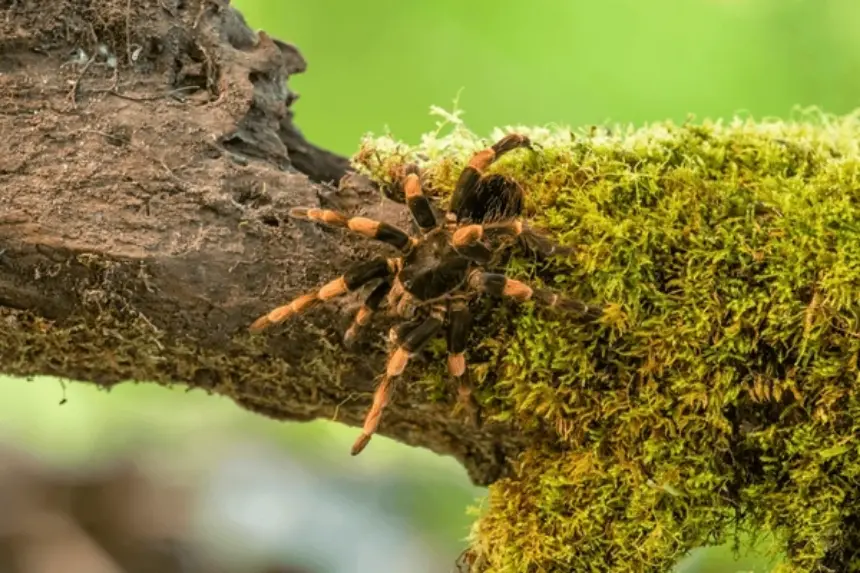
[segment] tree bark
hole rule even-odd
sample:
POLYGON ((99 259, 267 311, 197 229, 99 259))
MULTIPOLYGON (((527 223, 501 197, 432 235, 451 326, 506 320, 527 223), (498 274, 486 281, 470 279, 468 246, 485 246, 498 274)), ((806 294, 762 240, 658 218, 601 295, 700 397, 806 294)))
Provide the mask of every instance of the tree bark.
MULTIPOLYGON (((404 207, 383 199, 369 183, 338 190, 332 184, 349 173, 349 160, 308 143, 294 124, 287 78, 306 69, 297 48, 250 30, 237 10, 219 0, 136 2, 124 0, 6 1, 0 3, 0 229, 0 374, 23 377, 46 375, 109 386, 124 381, 183 385, 227 396, 251 411, 284 420, 335 419, 355 426, 361 423, 385 360, 384 319, 368 328, 353 351, 343 348, 341 338, 352 314, 330 304, 264 336, 249 336, 247 326, 260 314, 338 275, 349 262, 385 247, 284 219, 290 207, 331 203, 365 215, 404 224, 404 207)), ((477 426, 452 413, 454 399, 432 403, 407 376, 386 411, 380 433, 460 460, 475 483, 487 485, 505 474, 524 442, 507 424, 477 426)))

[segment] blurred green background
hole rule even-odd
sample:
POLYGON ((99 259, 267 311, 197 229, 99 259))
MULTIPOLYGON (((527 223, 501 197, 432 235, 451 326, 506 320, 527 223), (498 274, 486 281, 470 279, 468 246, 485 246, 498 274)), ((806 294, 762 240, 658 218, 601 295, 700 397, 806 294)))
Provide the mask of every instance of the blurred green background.
POLYGON ((556 123, 578 125, 608 122, 638 123, 666 119, 684 120, 691 112, 698 117, 728 117, 740 111, 760 116, 787 116, 795 106, 818 106, 834 114, 857 108, 860 91, 860 1, 847 0, 537 0, 530 2, 507 0, 438 0, 431 2, 316 0, 236 0, 250 23, 297 45, 308 61, 308 72, 290 79, 290 85, 304 96, 296 105, 297 121, 313 141, 344 153, 352 153, 364 132, 390 130, 399 138, 412 142, 434 126, 427 114, 430 105, 448 106, 461 89, 460 103, 469 127, 482 134, 499 125, 556 123))
MULTIPOLYGON (((480 134, 510 124, 558 124, 575 126, 617 122, 638 124, 658 120, 744 115, 790 117, 795 108, 815 106, 832 113, 852 112, 860 99, 860 3, 856 0, 536 0, 530 3, 505 0, 458 2, 235 0, 251 25, 297 45, 309 63, 307 72, 289 81, 302 96, 295 106, 297 123, 311 141, 344 154, 353 154, 365 132, 388 132, 411 143, 436 126, 428 111, 432 104, 449 108, 456 97, 468 127, 480 134)), ((57 406, 64 392, 57 381, 3 381, 5 390, 0 409, 0 440, 37 455, 53 467, 87 467, 115 457, 195 465, 197 490, 221 492, 213 499, 200 493, 196 513, 201 542, 243 564, 264 554, 282 562, 298 559, 321 572, 397 570, 397 565, 380 566, 381 548, 373 562, 358 559, 372 531, 398 547, 417 547, 432 571, 450 571, 472 518, 465 511, 483 492, 469 485, 463 470, 451 461, 381 439, 361 457, 353 459, 347 453, 355 432, 329 422, 282 424, 251 416, 221 398, 139 385, 123 385, 107 395, 82 384, 67 387, 68 403, 57 406), (258 487, 236 477, 221 480, 223 459, 243 459, 243 444, 268 444, 264 460, 278 455, 303 469, 275 482, 306 500, 339 500, 326 510, 320 501, 300 506, 273 493, 261 504, 279 515, 290 515, 305 527, 259 531, 263 518, 251 513, 245 529, 212 508, 234 491, 239 507, 251 504, 239 494, 258 487), (322 531, 336 530, 355 538, 355 546, 322 537, 318 545, 306 540, 317 520, 322 531), (365 563, 354 569, 314 553, 344 553, 344 562, 365 563), (347 527, 346 510, 361 506, 356 526, 347 527), (324 494, 300 489, 306 483, 327 484, 324 494), (229 537, 243 547, 227 550, 223 540, 229 537), (303 482, 296 475, 316 476, 303 482)), ((735 561, 730 550, 719 548, 694 554, 676 569, 684 573, 768 572, 771 566, 765 558, 748 557, 735 561)))

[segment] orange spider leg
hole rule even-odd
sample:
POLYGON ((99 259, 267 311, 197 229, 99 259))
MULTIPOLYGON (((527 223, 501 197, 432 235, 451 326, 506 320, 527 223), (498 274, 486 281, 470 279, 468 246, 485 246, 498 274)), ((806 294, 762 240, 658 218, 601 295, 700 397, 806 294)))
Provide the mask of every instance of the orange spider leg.
POLYGON ((294 218, 312 221, 330 226, 344 228, 361 235, 389 244, 402 251, 409 252, 418 240, 411 237, 401 230, 390 224, 363 217, 351 217, 333 210, 313 208, 292 208, 289 215, 294 218))
POLYGON ((327 283, 315 291, 300 296, 285 305, 280 306, 259 317, 248 329, 253 333, 257 333, 270 326, 284 321, 293 316, 311 309, 320 303, 334 298, 355 290, 374 279, 390 277, 398 269, 399 259, 388 259, 380 257, 370 260, 361 262, 354 265, 343 275, 327 283))
POLYGON ((452 301, 448 317, 447 346, 448 356, 447 360, 448 372, 458 383, 458 401, 475 415, 475 421, 479 422, 477 415, 478 409, 473 395, 468 373, 465 354, 471 327, 472 317, 468 307, 468 300, 459 298, 452 301))
POLYGON ((469 278, 470 285, 477 290, 498 297, 510 298, 520 303, 532 300, 544 306, 561 309, 566 312, 579 313, 584 320, 596 320, 603 316, 604 308, 590 305, 578 300, 565 297, 551 290, 532 287, 523 282, 507 277, 503 274, 491 273, 476 271, 469 278))
POLYGON ((371 407, 366 416, 361 435, 356 440, 351 451, 353 456, 358 455, 368 444, 372 436, 378 429, 384 409, 389 402, 392 394, 394 380, 404 372, 410 358, 428 342, 439 330, 443 324, 446 308, 444 304, 437 304, 431 308, 429 316, 409 331, 400 339, 395 339, 397 346, 390 354, 386 365, 386 370, 382 381, 375 391, 371 407))

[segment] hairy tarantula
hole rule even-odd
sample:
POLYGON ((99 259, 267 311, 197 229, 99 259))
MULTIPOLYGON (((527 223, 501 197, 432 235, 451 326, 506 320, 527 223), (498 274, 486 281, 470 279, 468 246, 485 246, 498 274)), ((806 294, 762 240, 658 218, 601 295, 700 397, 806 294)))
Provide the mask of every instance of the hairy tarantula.
POLYGON ((519 302, 531 300, 543 305, 576 313, 585 320, 595 320, 602 315, 602 308, 564 297, 550 290, 531 287, 524 283, 484 269, 497 261, 497 254, 517 241, 540 256, 559 254, 561 248, 522 222, 524 191, 518 183, 501 175, 484 175, 485 170, 503 154, 518 148, 533 149, 529 139, 522 135, 510 134, 489 147, 475 153, 460 175, 443 221, 439 220, 428 198, 423 192, 417 165, 406 166, 399 183, 412 217, 420 232, 418 236, 411 236, 387 223, 318 208, 295 208, 289 213, 292 217, 344 228, 391 245, 402 253, 394 258, 378 257, 357 263, 336 279, 260 317, 250 327, 250 332, 257 332, 334 298, 354 291, 376 279, 380 282, 366 297, 345 335, 348 344, 385 301, 391 311, 406 320, 389 332, 393 348, 389 356, 383 378, 375 392, 372 405, 366 416, 362 434, 352 447, 352 455, 360 454, 378 428, 383 410, 390 399, 393 381, 403 373, 410 358, 445 326, 447 331, 448 371, 460 384, 461 397, 470 394, 463 377, 466 372, 465 352, 471 323, 469 302, 482 294, 513 299, 519 302))

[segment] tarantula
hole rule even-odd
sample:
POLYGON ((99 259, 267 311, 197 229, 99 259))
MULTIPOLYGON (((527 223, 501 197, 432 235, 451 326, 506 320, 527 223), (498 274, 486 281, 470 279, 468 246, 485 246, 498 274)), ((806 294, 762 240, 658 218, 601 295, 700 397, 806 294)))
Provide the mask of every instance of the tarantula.
POLYGON ((360 454, 378 428, 383 410, 391 397, 393 381, 403 373, 410 358, 445 326, 447 337, 447 370, 460 384, 461 397, 470 394, 463 377, 466 372, 465 354, 471 323, 470 302, 482 294, 513 299, 519 302, 531 300, 543 305, 576 313, 585 320, 595 320, 603 314, 602 308, 564 297, 550 290, 533 287, 499 273, 487 272, 486 268, 498 262, 498 254, 517 241, 538 255, 546 257, 564 251, 561 247, 527 226, 522 219, 524 191, 516 181, 498 174, 484 175, 487 168, 502 155, 517 148, 533 149, 528 137, 512 133, 489 147, 474 153, 459 178, 442 222, 423 191, 417 166, 407 165, 398 183, 419 233, 414 237, 387 223, 318 208, 294 208, 289 216, 337 227, 389 244, 400 251, 400 257, 378 257, 357 263, 336 279, 260 317, 250 327, 250 332, 257 332, 339 296, 352 292, 373 281, 379 281, 366 297, 344 337, 346 343, 351 342, 383 304, 405 321, 391 329, 389 337, 393 346, 381 383, 377 387, 360 436, 352 447, 352 455, 360 454))

